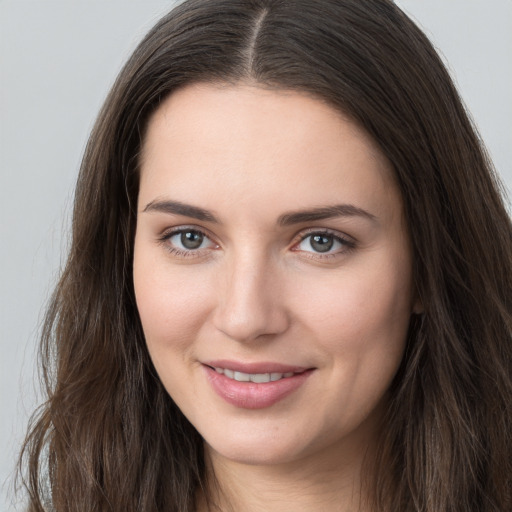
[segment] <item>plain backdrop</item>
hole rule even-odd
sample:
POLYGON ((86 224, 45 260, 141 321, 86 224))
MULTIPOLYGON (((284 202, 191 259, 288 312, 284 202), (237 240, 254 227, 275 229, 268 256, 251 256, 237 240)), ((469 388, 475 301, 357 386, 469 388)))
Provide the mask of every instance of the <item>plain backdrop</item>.
MULTIPOLYGON (((43 309, 65 259, 73 189, 82 153, 97 112, 120 67, 143 35, 175 2, 150 0, 0 0, 0 205, 1 209, 0 302, 0 511, 22 510, 15 507, 11 477, 28 418, 39 399, 36 366, 36 346, 43 309)), ((422 26, 443 56, 507 187, 512 188, 512 0, 398 0, 399 4, 422 26)))

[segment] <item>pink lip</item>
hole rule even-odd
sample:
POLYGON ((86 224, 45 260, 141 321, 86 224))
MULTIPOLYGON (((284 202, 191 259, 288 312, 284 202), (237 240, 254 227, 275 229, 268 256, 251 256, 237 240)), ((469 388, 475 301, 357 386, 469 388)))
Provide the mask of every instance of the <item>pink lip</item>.
POLYGON ((270 363, 254 363, 246 364, 227 361, 214 361, 203 364, 207 379, 215 392, 228 403, 237 407, 247 409, 259 409, 269 407, 292 393, 302 386, 312 373, 313 369, 270 363), (218 367, 246 373, 285 373, 294 372, 295 375, 276 381, 265 383, 239 382, 216 372, 212 367, 218 367))

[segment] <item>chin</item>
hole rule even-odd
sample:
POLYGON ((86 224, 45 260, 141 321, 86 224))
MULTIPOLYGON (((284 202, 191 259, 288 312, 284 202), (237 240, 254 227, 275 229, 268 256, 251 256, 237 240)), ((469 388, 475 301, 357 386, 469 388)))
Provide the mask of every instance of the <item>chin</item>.
POLYGON ((204 435, 206 451, 213 457, 225 459, 241 464, 254 465, 276 465, 289 463, 299 458, 306 447, 298 440, 296 435, 276 432, 269 431, 263 432, 253 432, 250 436, 231 433, 224 431, 223 435, 219 436, 211 435, 204 435))
POLYGON ((248 447, 234 444, 228 446, 222 445, 217 447, 207 444, 207 450, 212 457, 221 458, 239 464, 257 466, 265 466, 278 465, 290 463, 300 458, 297 453, 293 453, 282 446, 276 449, 271 446, 248 447))

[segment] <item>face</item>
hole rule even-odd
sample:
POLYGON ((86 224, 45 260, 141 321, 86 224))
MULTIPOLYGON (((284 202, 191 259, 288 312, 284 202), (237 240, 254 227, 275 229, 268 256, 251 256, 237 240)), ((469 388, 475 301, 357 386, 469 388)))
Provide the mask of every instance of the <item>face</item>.
POLYGON ((389 164, 366 134, 350 121, 324 103, 296 92, 265 90, 257 87, 200 84, 184 88, 171 95, 150 119, 141 159, 141 174, 134 262, 134 283, 138 308, 151 358, 165 388, 206 441, 207 450, 223 459, 254 464, 274 464, 301 460, 323 453, 342 453, 370 442, 386 403, 386 393, 401 360, 410 316, 415 306, 411 278, 411 257, 400 198, 389 164))

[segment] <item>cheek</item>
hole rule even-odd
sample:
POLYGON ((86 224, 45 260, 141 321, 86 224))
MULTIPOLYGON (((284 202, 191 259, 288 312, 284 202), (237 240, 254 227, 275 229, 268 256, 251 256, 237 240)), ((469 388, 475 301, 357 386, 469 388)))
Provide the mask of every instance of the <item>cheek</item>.
POLYGON ((189 275, 183 268, 171 268, 165 256, 154 258, 148 250, 145 254, 143 250, 134 253, 134 285, 137 305, 149 354, 161 382, 177 403, 187 403, 187 396, 194 392, 193 385, 183 386, 183 382, 189 382, 188 378, 194 359, 194 340, 200 337, 198 333, 209 313, 209 300, 206 292, 208 287, 200 275, 189 275))
POLYGON ((367 268, 364 273, 352 272, 344 276, 343 286, 328 287, 322 301, 315 295, 314 309, 310 310, 309 327, 316 326, 315 337, 325 354, 329 354, 330 374, 330 389, 335 390, 333 403, 341 405, 332 408, 332 420, 335 425, 340 409, 355 424, 371 414, 382 400, 390 386, 403 357, 411 311, 409 278, 392 266, 371 271, 367 268))
POLYGON ((411 280, 408 270, 409 264, 402 266, 391 260, 372 265, 366 265, 343 272, 327 282, 315 282, 316 286, 308 286, 310 293, 299 300, 308 304, 309 308, 303 308, 305 321, 310 330, 314 331, 326 351, 352 361, 363 360, 368 364, 373 364, 374 360, 385 358, 394 361, 401 358, 411 314, 411 280))
POLYGON ((165 349, 169 350, 186 348, 189 341, 200 328, 202 323, 202 319, 208 315, 209 307, 207 276, 202 276, 197 271, 193 273, 185 271, 185 267, 177 268, 170 265, 165 258, 153 258, 142 250, 136 250, 134 260, 134 286, 137 305, 148 347, 152 356, 155 351, 165 349))

